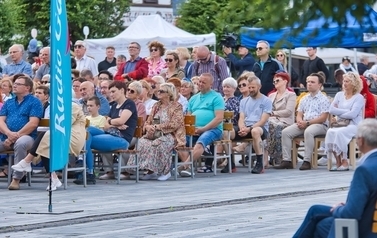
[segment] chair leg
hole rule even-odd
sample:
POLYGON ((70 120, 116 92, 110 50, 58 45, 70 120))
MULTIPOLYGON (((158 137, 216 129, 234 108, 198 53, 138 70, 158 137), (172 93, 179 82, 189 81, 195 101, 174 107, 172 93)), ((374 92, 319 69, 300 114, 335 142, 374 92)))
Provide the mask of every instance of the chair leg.
POLYGON ((120 175, 121 171, 122 157, 122 153, 119 153, 118 162, 117 177, 117 183, 119 186, 120 182, 120 175))
POLYGON ((193 150, 191 150, 190 149, 189 154, 191 164, 190 168, 191 166, 191 177, 193 180, 194 176, 194 161, 193 154, 193 150))
POLYGON ((295 169, 297 165, 297 158, 298 150, 296 144, 296 142, 293 138, 292 144, 293 142, 292 147, 292 155, 291 157, 293 158, 291 158, 293 169, 295 169))
POLYGON ((354 139, 352 139, 349 145, 350 151, 349 151, 350 167, 352 166, 352 169, 355 170, 356 168, 356 140, 354 139))
POLYGON ((139 181, 139 166, 138 157, 137 153, 135 153, 135 157, 136 169, 136 183, 140 182, 139 181))
POLYGON ((214 147, 214 156, 213 154, 214 162, 214 168, 213 172, 216 177, 217 173, 217 144, 215 144, 214 147))
POLYGON ((13 155, 8 155, 8 179, 7 177, 8 186, 9 186, 12 180, 12 172, 13 172, 11 167, 13 164, 13 155))
MULTIPOLYGON (((86 156, 84 152, 83 157, 83 186, 86 187, 87 185, 87 175, 86 171, 87 169, 86 160, 86 156)), ((94 170, 93 173, 94 175, 94 170)))
POLYGON ((328 159, 327 163, 327 167, 329 171, 331 170, 332 166, 332 152, 327 152, 327 159, 328 159))
POLYGON ((312 162, 311 164, 312 168, 317 169, 317 165, 318 165, 317 161, 318 155, 318 143, 320 143, 320 142, 316 137, 315 139, 315 145, 314 150, 312 154, 312 162))
POLYGON ((228 155, 227 153, 228 161, 228 168, 230 175, 232 172, 232 162, 233 160, 231 150, 231 142, 227 142, 228 150, 228 155))
POLYGON ((31 172, 27 172, 28 185, 30 188, 31 184, 31 172))
POLYGON ((67 188, 68 172, 68 162, 65 166, 65 167, 63 171, 63 178, 64 190, 68 189, 67 188))
POLYGON ((253 161, 252 158, 252 142, 248 142, 249 151, 248 156, 249 156, 248 165, 248 172, 251 173, 252 169, 251 169, 253 161))
POLYGON ((174 178, 175 182, 177 180, 178 168, 178 151, 176 151, 174 158, 174 170, 175 168, 174 178))

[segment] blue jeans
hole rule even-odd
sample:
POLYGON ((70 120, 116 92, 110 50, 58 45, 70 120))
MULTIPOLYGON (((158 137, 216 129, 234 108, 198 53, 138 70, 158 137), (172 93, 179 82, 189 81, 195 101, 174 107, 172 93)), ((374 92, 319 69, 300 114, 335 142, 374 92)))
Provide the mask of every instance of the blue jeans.
MULTIPOLYGON (((196 144, 202 144, 203 148, 204 148, 209 145, 211 145, 214 141, 221 140, 222 138, 222 130, 221 130, 217 128, 214 128, 204 132, 199 136, 193 136, 193 146, 196 144)), ((189 146, 189 142, 190 138, 189 136, 186 136, 186 146, 189 146)))
POLYGON ((106 152, 111 152, 115 150, 119 150, 122 149, 126 150, 129 146, 129 142, 125 139, 120 137, 113 136, 109 134, 106 134, 104 131, 94 127, 90 126, 87 130, 88 130, 88 138, 86 142, 86 162, 89 172, 92 172, 94 168, 94 159, 93 154, 91 150, 92 149, 98 150, 105 153, 106 152))
POLYGON ((331 207, 323 205, 313 205, 309 209, 303 222, 297 231, 292 238, 327 238, 334 221, 334 217, 330 211, 331 207))

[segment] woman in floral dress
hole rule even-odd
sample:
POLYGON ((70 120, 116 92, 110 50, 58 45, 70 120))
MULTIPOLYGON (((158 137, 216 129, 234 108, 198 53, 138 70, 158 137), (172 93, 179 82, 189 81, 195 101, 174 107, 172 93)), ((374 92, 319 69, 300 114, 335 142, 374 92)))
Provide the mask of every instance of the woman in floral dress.
MULTIPOLYGON (((147 180, 156 179, 162 181, 164 181, 171 177, 170 170, 172 154, 174 148, 180 146, 185 146, 186 142, 185 137, 185 131, 182 107, 180 103, 176 102, 176 90, 173 84, 169 83, 160 84, 160 88, 157 93, 157 96, 159 100, 153 107, 150 115, 144 126, 145 135, 139 140, 138 148, 139 152, 138 157, 140 169, 148 172, 140 179, 147 180), (157 138, 154 136, 156 131, 162 132, 162 135, 157 138)), ((128 163, 129 165, 135 164, 135 157, 131 156, 128 163)))

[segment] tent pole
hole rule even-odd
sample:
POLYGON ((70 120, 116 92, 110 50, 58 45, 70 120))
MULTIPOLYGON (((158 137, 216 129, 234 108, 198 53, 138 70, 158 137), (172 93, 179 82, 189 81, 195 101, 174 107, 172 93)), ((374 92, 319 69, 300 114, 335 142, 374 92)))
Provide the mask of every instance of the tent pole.
MULTIPOLYGON (((289 48, 289 56, 288 67, 287 69, 291 79, 292 74, 291 76, 292 62, 292 57, 291 50, 293 49, 289 48)), ((291 86, 291 80, 289 83, 289 86, 291 86)))
POLYGON ((357 54, 357 50, 358 49, 354 48, 354 65, 357 72, 358 72, 357 61, 358 61, 357 54))

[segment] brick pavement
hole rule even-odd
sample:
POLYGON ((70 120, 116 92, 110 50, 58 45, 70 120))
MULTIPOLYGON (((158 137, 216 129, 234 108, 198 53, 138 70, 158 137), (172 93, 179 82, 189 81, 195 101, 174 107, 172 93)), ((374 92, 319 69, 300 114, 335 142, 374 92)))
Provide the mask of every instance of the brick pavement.
POLYGON ((16 212, 47 212, 47 194, 44 190, 48 180, 40 178, 34 178, 31 188, 23 183, 21 191, 7 191, 5 180, 0 180, 0 201, 3 205, 0 221, 0 237, 53 237, 95 237, 105 237, 109 236, 118 237, 149 237, 200 237, 205 235, 211 237, 233 237, 237 236, 254 237, 289 237, 299 224, 307 209, 313 203, 331 204, 345 200, 346 191, 352 177, 353 172, 332 173, 327 171, 325 167, 321 167, 317 170, 306 171, 292 170, 267 170, 265 174, 259 175, 248 174, 246 168, 239 168, 236 174, 218 174, 218 176, 199 174, 193 181, 189 178, 181 178, 177 181, 171 180, 163 182, 155 181, 141 181, 137 184, 133 181, 122 181, 122 185, 117 185, 113 182, 98 181, 97 185, 85 188, 69 183, 68 191, 60 190, 53 193, 53 208, 55 212, 74 210, 85 210, 80 213, 57 215, 42 215, 16 214, 16 212), (270 236, 271 232, 280 236, 270 236))

